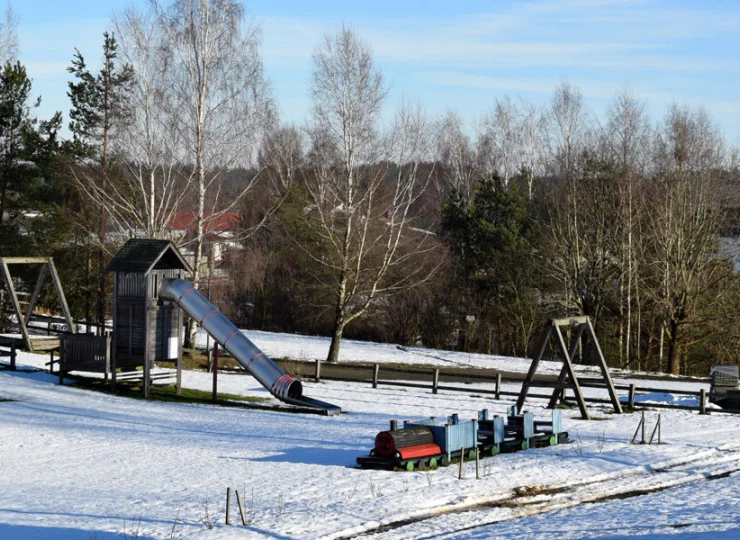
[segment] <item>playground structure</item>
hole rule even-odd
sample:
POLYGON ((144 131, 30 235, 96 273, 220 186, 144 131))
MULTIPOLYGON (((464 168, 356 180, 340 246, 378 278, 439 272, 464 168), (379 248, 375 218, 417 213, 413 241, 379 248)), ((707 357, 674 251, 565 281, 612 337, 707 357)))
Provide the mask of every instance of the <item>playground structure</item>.
POLYGON ((709 401, 716 404, 725 409, 736 410, 740 410, 740 368, 736 365, 714 365, 711 369, 710 375, 711 379, 711 385, 709 395, 709 401))
POLYGON ((517 409, 521 410, 531 387, 553 388, 553 392, 547 407, 553 409, 565 395, 565 390, 572 390, 583 419, 590 419, 590 414, 582 393, 579 381, 574 368, 574 362, 579 346, 583 348, 582 354, 584 358, 591 358, 598 367, 615 413, 621 414, 622 410, 620 402, 610 375, 608 367, 589 317, 573 317, 565 319, 552 319, 545 328, 540 344, 534 357, 522 386, 516 405, 517 409), (563 366, 556 382, 542 381, 534 381, 538 366, 551 340, 555 341, 555 351, 563 358, 563 366), (564 335, 564 330, 571 329, 570 347, 567 347, 564 335))
POLYGON ((12 310, 14 321, 3 323, 14 330, 13 334, 0 335, 0 345, 21 347, 31 351, 45 351, 58 349, 61 341, 57 335, 38 335, 43 329, 30 324, 39 322, 47 323, 47 329, 51 330, 52 322, 56 322, 56 319, 33 314, 47 276, 51 279, 65 324, 65 330, 67 334, 76 334, 76 328, 72 320, 57 271, 51 257, 0 257, 0 274, 5 284, 5 288, 12 310), (10 266, 29 266, 40 266, 34 290, 30 297, 24 314, 14 280, 10 270, 10 266))
MULTIPOLYGON (((239 330, 191 284, 182 278, 192 270, 173 244, 166 240, 132 239, 127 242, 114 257, 107 269, 113 274, 113 330, 111 336, 77 335, 62 335, 60 354, 60 379, 69 371, 88 371, 110 375, 114 388, 121 369, 135 370, 142 366, 141 374, 145 398, 149 396, 152 383, 156 376, 151 372, 157 361, 176 362, 176 392, 181 391, 183 313, 187 313, 239 363, 279 400, 294 405, 298 405, 329 415, 339 414, 341 410, 333 405, 303 396, 301 383, 283 371, 239 330)), ((130 379, 132 375, 124 373, 124 378, 130 379)))
MULTIPOLYGON (((339 407, 303 396, 302 382, 287 374, 258 348, 192 285, 183 279, 192 270, 173 244, 168 240, 132 239, 123 246, 106 269, 113 274, 113 330, 107 335, 76 334, 57 273, 50 258, 3 258, 1 267, 21 335, 12 341, 32 351, 59 348, 60 382, 66 373, 77 371, 101 373, 110 378, 114 389, 117 380, 141 380, 145 397, 149 397, 152 384, 175 378, 176 392, 181 392, 182 369, 183 313, 187 314, 274 396, 284 402, 317 410, 325 414, 341 413, 339 407), (66 324, 66 332, 55 338, 35 339, 31 337, 29 323, 46 274, 51 276, 66 324), (8 264, 42 264, 36 286, 24 316, 14 288, 8 264), (175 362, 176 372, 151 372, 157 361, 175 362)), ((572 391, 584 420, 590 417, 574 368, 577 351, 598 366, 615 412, 621 413, 622 409, 592 325, 587 316, 552 320, 547 324, 537 353, 533 358, 516 403, 517 410, 521 410, 531 387, 545 387, 554 389, 547 408, 554 408, 564 398, 566 389, 572 391), (553 359, 562 358, 563 367, 556 381, 534 380, 538 366, 550 344, 554 344, 553 359), (568 335, 571 344, 565 346, 568 335)), ((1 337, 0 344, 11 345, 1 337)))
POLYGON ((498 416, 489 417, 488 409, 479 411, 477 420, 461 421, 456 413, 442 421, 435 418, 413 422, 405 421, 401 430, 395 420, 391 421, 390 430, 377 433, 374 447, 367 456, 358 457, 356 461, 363 468, 413 471, 415 468, 445 466, 455 459, 473 459, 479 456, 489 456, 543 446, 551 446, 569 442, 567 432, 562 431, 562 418, 560 409, 551 410, 551 421, 535 421, 532 413, 526 412, 518 415, 516 406, 509 408, 506 418, 498 416))

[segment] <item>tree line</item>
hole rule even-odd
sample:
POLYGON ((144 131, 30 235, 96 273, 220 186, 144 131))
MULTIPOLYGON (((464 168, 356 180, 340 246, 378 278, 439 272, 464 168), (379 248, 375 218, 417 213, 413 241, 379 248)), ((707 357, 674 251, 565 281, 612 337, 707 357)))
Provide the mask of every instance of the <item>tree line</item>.
POLYGON ((649 119, 642 100, 628 91, 618 93, 600 117, 588 108, 578 87, 563 81, 546 103, 536 104, 515 95, 495 98, 490 111, 468 126, 454 110, 433 118, 417 103, 404 101, 395 112, 388 111, 389 88, 368 44, 349 26, 327 34, 314 50, 310 116, 303 126, 281 122, 260 57, 260 31, 235 0, 151 0, 145 10, 130 9, 116 16, 104 36, 102 68, 91 73, 82 51, 73 51, 69 72, 69 140, 60 140, 61 112, 45 122, 34 117, 30 77, 15 59, 14 29, 10 15, 0 40, 6 64, 0 81, 0 196, 1 252, 54 254, 64 278, 71 307, 78 317, 102 322, 108 313, 105 265, 122 241, 130 237, 170 238, 173 215, 186 210, 193 216, 192 233, 177 240, 193 253, 194 283, 204 287, 209 224, 229 212, 240 212, 241 224, 210 292, 222 310, 245 327, 332 336, 328 361, 338 361, 342 336, 493 354, 527 356, 548 318, 581 315, 591 316, 610 364, 623 368, 701 374, 714 362, 736 363, 740 314, 735 245, 738 169, 737 153, 725 143, 718 127, 704 110, 672 104, 661 119, 649 119))

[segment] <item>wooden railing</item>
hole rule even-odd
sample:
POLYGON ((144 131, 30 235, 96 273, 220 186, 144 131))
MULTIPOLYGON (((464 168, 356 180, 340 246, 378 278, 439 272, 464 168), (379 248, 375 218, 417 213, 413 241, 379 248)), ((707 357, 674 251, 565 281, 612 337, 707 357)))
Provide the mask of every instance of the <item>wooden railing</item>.
POLYGON ((62 334, 61 339, 60 349, 61 368, 62 372, 81 371, 103 373, 109 373, 111 368, 111 336, 96 336, 88 334, 62 334))

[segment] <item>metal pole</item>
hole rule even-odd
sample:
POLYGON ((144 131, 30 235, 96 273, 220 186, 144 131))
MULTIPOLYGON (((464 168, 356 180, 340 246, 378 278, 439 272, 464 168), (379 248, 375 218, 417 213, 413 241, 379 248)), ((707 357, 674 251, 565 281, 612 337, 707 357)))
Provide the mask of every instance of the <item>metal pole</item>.
POLYGON ((433 389, 432 387, 433 394, 437 394, 438 393, 439 373, 439 369, 434 369, 433 376, 433 389))
POLYGON ((218 399, 217 394, 217 387, 218 365, 218 343, 214 341, 213 354, 213 379, 212 398, 215 403, 218 399))

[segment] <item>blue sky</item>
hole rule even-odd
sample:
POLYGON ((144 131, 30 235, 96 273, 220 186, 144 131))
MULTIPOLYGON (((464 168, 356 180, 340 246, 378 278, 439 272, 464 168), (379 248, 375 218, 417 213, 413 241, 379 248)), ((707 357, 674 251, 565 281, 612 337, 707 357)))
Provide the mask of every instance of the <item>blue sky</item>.
MULTIPOLYGON (((455 108, 471 126, 491 107, 496 97, 521 95, 537 103, 547 104, 556 85, 565 78, 582 89, 588 104, 600 118, 616 92, 628 88, 645 101, 651 118, 657 122, 671 102, 706 107, 732 144, 740 138, 740 1, 581 0, 503 1, 461 0, 396 0, 352 1, 246 0, 247 10, 263 28, 263 60, 283 119, 301 124, 306 120, 310 105, 311 54, 325 32, 337 29, 343 22, 352 26, 371 45, 391 90, 388 111, 404 97, 420 101, 433 116, 455 108)), ((56 110, 68 111, 66 68, 77 46, 92 65, 98 59, 102 37, 112 15, 129 4, 145 6, 145 0, 15 0, 12 5, 19 17, 20 59, 27 65, 37 93, 43 95, 42 117, 56 110)))

